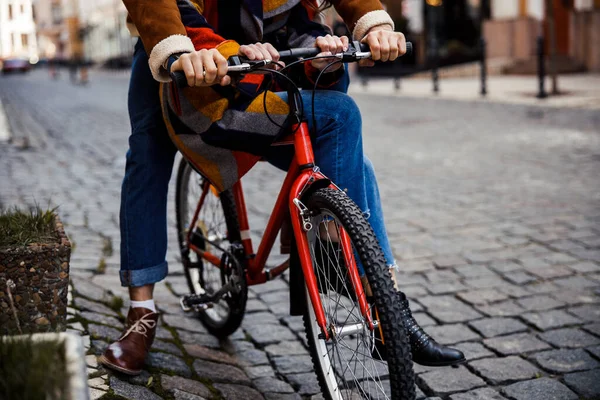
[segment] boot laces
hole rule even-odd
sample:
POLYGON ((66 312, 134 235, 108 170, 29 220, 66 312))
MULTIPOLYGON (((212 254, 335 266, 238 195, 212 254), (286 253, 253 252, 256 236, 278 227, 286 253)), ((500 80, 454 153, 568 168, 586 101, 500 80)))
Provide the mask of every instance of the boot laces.
POLYGON ((156 328, 156 321, 148 318, 155 313, 150 313, 145 315, 133 323, 129 328, 123 335, 119 340, 120 341, 127 337, 130 333, 136 333, 140 334, 145 337, 147 337, 147 333, 152 329, 156 328))

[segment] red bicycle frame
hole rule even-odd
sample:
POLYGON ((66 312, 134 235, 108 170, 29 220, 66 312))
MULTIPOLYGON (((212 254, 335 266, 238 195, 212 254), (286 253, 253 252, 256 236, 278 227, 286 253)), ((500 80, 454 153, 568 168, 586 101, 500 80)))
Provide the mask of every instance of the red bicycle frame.
MULTIPOLYGON (((295 155, 283 183, 256 254, 254 254, 241 180, 237 182, 232 189, 236 205, 243 248, 247 256, 246 275, 248 285, 255 285, 263 283, 283 273, 289 266, 288 261, 269 270, 265 270, 265 265, 286 216, 290 214, 300 261, 308 292, 318 324, 325 339, 331 338, 326 325, 326 320, 312 263, 309 245, 302 222, 304 217, 298 204, 305 190, 317 181, 327 178, 314 167, 314 156, 307 122, 299 122, 292 127, 295 155)), ((352 250, 350 238, 342 227, 341 239, 344 256, 350 280, 359 301, 360 310, 370 329, 374 329, 371 315, 352 250)), ((202 258, 216 267, 220 267, 220 258, 191 244, 188 236, 188 246, 202 258)), ((205 181, 200 200, 188 232, 192 231, 196 223, 199 212, 210 189, 209 182, 205 181)), ((290 93, 290 107, 296 107, 292 102, 290 93)), ((331 188, 339 189, 332 184, 331 188)))

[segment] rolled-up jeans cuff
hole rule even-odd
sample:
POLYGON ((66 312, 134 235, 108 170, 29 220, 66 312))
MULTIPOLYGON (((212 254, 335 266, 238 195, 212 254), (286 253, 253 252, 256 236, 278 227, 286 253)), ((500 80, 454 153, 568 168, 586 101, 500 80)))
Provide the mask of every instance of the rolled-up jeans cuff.
POLYGON ((388 264, 388 268, 391 269, 393 269, 398 272, 400 271, 399 266, 395 260, 392 262, 394 263, 388 264))
POLYGON ((168 270, 168 264, 166 261, 156 266, 147 268, 132 270, 121 270, 120 273, 121 285, 127 287, 138 287, 156 283, 162 280, 167 276, 168 270))

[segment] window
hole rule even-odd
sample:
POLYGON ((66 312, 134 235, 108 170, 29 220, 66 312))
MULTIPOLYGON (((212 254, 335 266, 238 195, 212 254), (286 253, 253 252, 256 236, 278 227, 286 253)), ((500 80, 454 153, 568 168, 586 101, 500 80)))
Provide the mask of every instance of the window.
POLYGON ((13 13, 12 6, 10 3, 8 6, 8 19, 11 20, 13 19, 13 13))
POLYGON ((54 3, 53 3, 51 7, 52 21, 55 24, 60 24, 62 21, 61 8, 60 4, 54 3))
POLYGON ((22 46, 23 48, 27 48, 28 44, 28 35, 26 34, 21 34, 21 40, 22 46))
POLYGON ((25 7, 22 3, 20 6, 20 9, 22 14, 25 13, 25 7))

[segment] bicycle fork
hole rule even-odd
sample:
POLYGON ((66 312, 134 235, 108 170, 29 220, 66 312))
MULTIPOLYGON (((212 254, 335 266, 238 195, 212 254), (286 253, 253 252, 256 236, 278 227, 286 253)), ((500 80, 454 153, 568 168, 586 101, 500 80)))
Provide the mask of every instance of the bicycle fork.
MULTIPOLYGON (((307 232, 315 228, 310 219, 309 209, 300 201, 301 195, 305 188, 317 179, 327 179, 321 173, 310 170, 303 170, 294 183, 290 192, 289 208, 300 261, 307 289, 317 322, 321 330, 321 337, 326 340, 330 340, 332 335, 336 336, 340 335, 345 336, 360 332, 364 327, 364 323, 352 324, 330 328, 328 327, 315 275, 307 236, 307 232)), ((373 321, 357 266, 352 249, 351 240, 346 231, 342 228, 341 233, 341 242, 345 264, 348 269, 348 275, 358 300, 361 313, 368 328, 372 331, 379 325, 373 321)))

